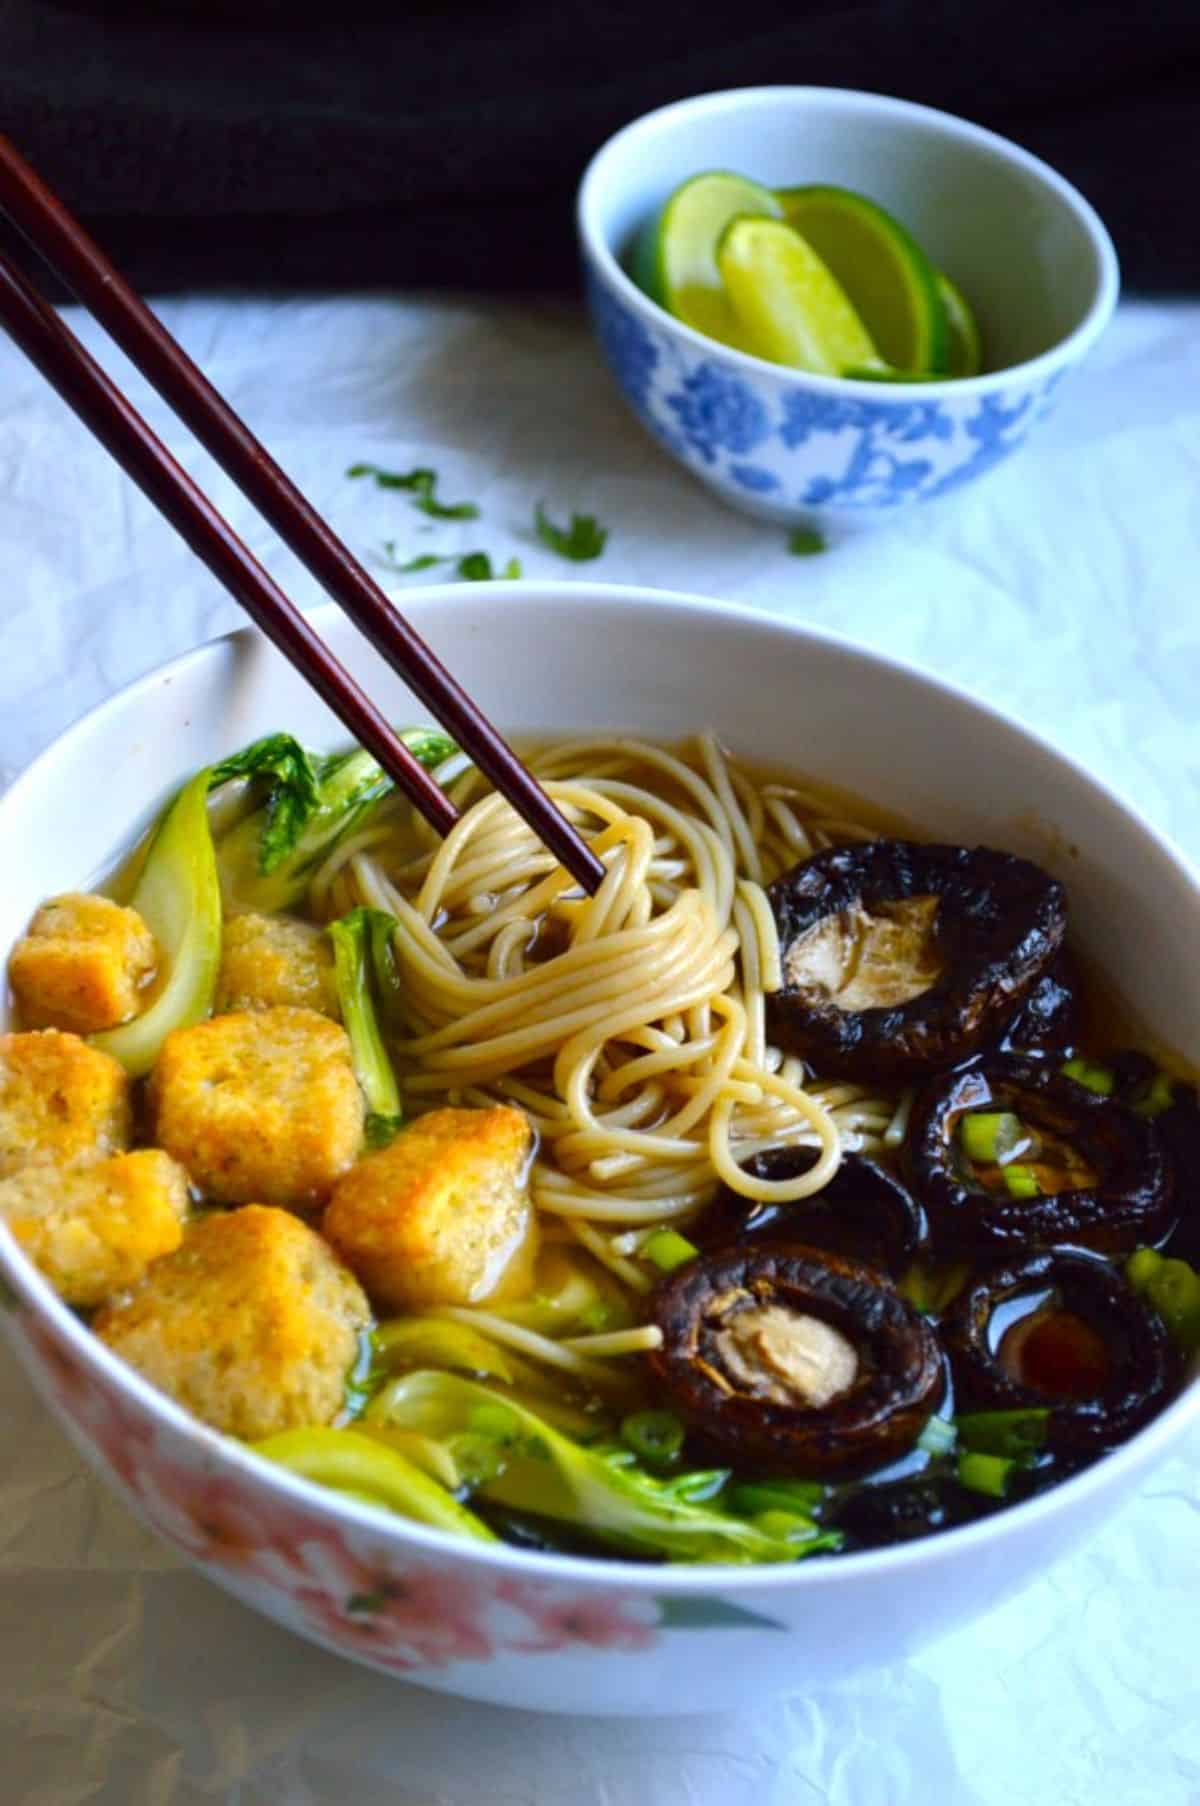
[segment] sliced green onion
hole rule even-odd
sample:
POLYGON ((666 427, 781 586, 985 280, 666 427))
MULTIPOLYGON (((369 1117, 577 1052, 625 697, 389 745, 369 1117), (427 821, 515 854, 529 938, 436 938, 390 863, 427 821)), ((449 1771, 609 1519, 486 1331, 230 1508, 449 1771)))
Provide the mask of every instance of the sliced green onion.
POLYGON ((954 1263, 948 1266, 936 1267, 918 1260, 907 1269, 899 1283, 898 1289, 907 1302, 926 1315, 938 1315, 945 1309, 961 1289, 969 1274, 969 1267, 964 1263, 954 1263))
POLYGON ((683 1423, 671 1411, 650 1409, 632 1414, 624 1418, 619 1427, 620 1439, 650 1467, 661 1467, 667 1465, 679 1454, 683 1446, 685 1434, 683 1423))
POLYGON ((1167 1258, 1150 1248, 1141 1248, 1128 1258, 1125 1268, 1126 1277, 1131 1285, 1160 1315, 1171 1338, 1186 1355, 1200 1350, 1200 1274, 1187 1262, 1178 1258, 1167 1258))
POLYGON ((779 1511, 807 1516, 824 1501, 827 1489, 822 1483, 785 1479, 761 1482, 737 1482, 729 1490, 726 1501, 731 1509, 741 1514, 756 1518, 769 1511, 779 1511))
POLYGON ((1143 1291, 1164 1264, 1165 1257, 1155 1249, 1147 1246, 1138 1248, 1128 1259, 1125 1266, 1126 1277, 1135 1290, 1143 1291))
POLYGON ((1015 1163, 1002 1168, 1006 1187, 1011 1196, 1020 1199, 1030 1199, 1043 1195, 1036 1171, 1030 1166, 1015 1163))
POLYGON ((669 1272, 695 1257, 699 1251, 696 1245, 675 1230, 667 1228, 655 1231, 642 1245, 641 1254, 664 1272, 669 1272))
POLYGON ((1186 1261, 1168 1258, 1150 1288, 1150 1297, 1173 1339, 1188 1352, 1200 1346, 1200 1277, 1186 1261))
POLYGON ((1172 1106, 1174 1099, 1174 1079, 1167 1072, 1160 1070, 1138 1090, 1131 1103, 1132 1109, 1141 1116, 1153 1118, 1163 1113, 1172 1106))
POLYGON ((1013 1157, 1030 1139, 1019 1117, 1010 1112, 977 1111, 963 1116, 958 1123, 962 1150, 971 1161, 983 1164, 1002 1164, 1013 1157))
POLYGON ((976 1412, 961 1415, 954 1420, 958 1438, 964 1450, 1001 1456, 1017 1460, 1025 1460, 1045 1445, 1049 1418, 1049 1407, 976 1412))
POLYGON ((929 1418, 916 1443, 917 1448, 932 1456, 947 1454, 954 1448, 957 1438, 957 1430, 954 1422, 936 1415, 929 1418))
POLYGON ((1097 1095, 1110 1096, 1115 1092, 1116 1078, 1112 1069, 1081 1057, 1075 1057, 1065 1062, 1061 1069, 1063 1074, 1097 1095))
POLYGON ((1002 1498, 1007 1496, 1011 1478, 1018 1465, 1013 1459, 969 1450, 959 1456, 957 1467, 957 1479, 967 1489, 989 1497, 1002 1498))

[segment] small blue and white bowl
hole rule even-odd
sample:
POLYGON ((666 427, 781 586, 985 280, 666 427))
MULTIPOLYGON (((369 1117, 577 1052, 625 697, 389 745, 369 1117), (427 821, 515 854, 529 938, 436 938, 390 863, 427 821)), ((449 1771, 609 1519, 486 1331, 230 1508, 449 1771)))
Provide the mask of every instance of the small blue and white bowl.
POLYGON ((789 524, 843 528, 894 517, 897 509, 940 498, 981 476, 1019 447, 1050 408, 1061 381, 1085 356, 1110 319, 1120 288, 1116 255, 1107 230, 1083 196, 1046 164, 1002 138, 956 117, 899 99, 848 90, 781 86, 711 93, 664 107, 628 125, 601 148, 586 170, 578 198, 578 225, 594 324, 605 356, 627 401, 656 440, 716 494, 744 512, 789 524), (989 371, 977 377, 903 386, 839 379, 789 369, 725 347, 672 317, 637 288, 621 263, 638 229, 685 177, 717 167, 737 170, 769 186, 828 182, 861 191, 897 215, 968 298, 981 325, 989 371))

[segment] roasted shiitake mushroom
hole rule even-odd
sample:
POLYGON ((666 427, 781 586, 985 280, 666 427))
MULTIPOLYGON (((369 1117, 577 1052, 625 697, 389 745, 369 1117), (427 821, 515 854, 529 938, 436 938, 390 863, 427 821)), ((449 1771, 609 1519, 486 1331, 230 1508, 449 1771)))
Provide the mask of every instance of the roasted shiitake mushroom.
POLYGON ((904 1155, 909 1181, 927 1211, 936 1252, 1042 1248, 1071 1242, 1115 1253, 1159 1239, 1169 1224, 1173 1186, 1170 1162, 1155 1124, 1111 1096, 1098 1093, 1046 1058, 998 1054, 936 1079, 921 1092, 914 1105, 904 1155))
POLYGON ((1200 1264, 1200 1210, 1183 1207, 1200 1196, 1200 1099, 1195 1085, 1160 1068, 1150 1057, 1134 1049, 1118 1054, 1109 1062, 1115 1081, 1115 1095, 1136 1113, 1149 1118, 1166 1148, 1174 1176, 1176 1203, 1181 1212, 1170 1239, 1170 1253, 1200 1264))
POLYGON ((1021 1053, 1046 1053, 1066 1057, 1078 1045, 1082 1014, 1075 969, 1069 955, 1063 951, 1036 983, 1015 1015, 1005 1027, 997 1044, 999 1051, 1021 1053))
MULTIPOLYGON (((860 1155, 844 1154, 835 1175, 818 1194, 793 1202, 754 1201, 721 1184, 712 1205, 688 1233, 702 1246, 714 1247, 749 1241, 800 1242, 807 1246, 839 1252, 868 1265, 897 1273, 909 1264, 926 1238, 924 1213, 902 1181, 877 1163, 860 1155)), ((760 1151, 741 1164, 753 1178, 776 1182, 799 1177, 809 1172, 819 1157, 814 1149, 784 1146, 760 1151)))
POLYGON ((843 1256, 800 1245, 767 1248, 748 1245, 699 1255, 661 1282, 652 1300, 652 1319, 662 1331, 662 1347, 647 1357, 665 1399, 687 1424, 695 1442, 755 1470, 815 1477, 857 1475, 888 1463, 911 1446, 943 1395, 945 1381, 940 1348, 930 1325, 878 1273, 843 1256))
POLYGON ((908 1079, 953 1065, 994 1042, 1058 955, 1066 927, 1066 898, 1062 885, 1031 862, 990 849, 882 840, 828 848, 775 881, 768 892, 779 935, 784 980, 782 989, 767 998, 768 1027, 774 1040, 825 1074, 908 1079))
POLYGON ((957 1400, 972 1409, 1049 1409, 1047 1440, 1052 1450, 1095 1450, 1126 1438, 1156 1412, 1175 1377, 1176 1362, 1163 1324, 1114 1267, 1088 1250, 1059 1248, 1028 1256, 980 1275, 960 1294, 942 1321, 942 1335, 951 1363, 957 1400))

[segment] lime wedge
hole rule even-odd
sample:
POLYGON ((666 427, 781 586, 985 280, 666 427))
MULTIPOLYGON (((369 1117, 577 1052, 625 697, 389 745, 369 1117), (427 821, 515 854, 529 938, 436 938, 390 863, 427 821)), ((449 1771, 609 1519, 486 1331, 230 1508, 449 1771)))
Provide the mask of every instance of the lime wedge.
POLYGON ((945 307, 935 268, 906 229, 880 206, 853 191, 833 186, 816 185, 784 189, 778 194, 787 222, 805 237, 853 301, 883 358, 893 369, 926 374, 943 373, 947 367, 948 334, 945 307))
POLYGON ((689 326, 726 344, 745 349, 716 261, 716 245, 729 220, 741 214, 758 214, 779 219, 782 207, 771 191, 750 180, 730 172, 714 171, 693 176, 674 190, 659 213, 640 231, 633 254, 631 274, 645 292, 689 326))
POLYGON ((979 373, 982 366, 982 348, 980 331, 975 317, 961 290, 942 272, 937 272, 936 278, 945 313, 948 336, 946 372, 950 377, 969 377, 979 373))
POLYGON ((717 262, 739 325, 743 347, 764 358, 796 368, 837 376, 849 366, 871 369, 882 364, 871 338, 845 293, 808 241, 782 221, 744 215, 727 225, 717 247, 717 262))

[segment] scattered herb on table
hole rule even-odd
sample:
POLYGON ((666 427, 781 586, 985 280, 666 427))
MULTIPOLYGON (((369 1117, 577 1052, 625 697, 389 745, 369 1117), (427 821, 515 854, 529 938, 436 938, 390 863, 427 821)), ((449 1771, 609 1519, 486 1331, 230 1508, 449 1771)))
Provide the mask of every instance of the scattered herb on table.
POLYGON ((495 578, 506 580, 519 578, 523 572, 520 561, 514 557, 509 559, 501 569, 494 571, 490 557, 486 552, 476 551, 464 555, 455 562, 455 573, 459 578, 469 581, 486 581, 495 578))
POLYGON ((823 552, 826 548, 825 539, 819 531, 810 528, 798 527, 789 534, 788 547, 790 554, 798 556, 811 556, 823 552))
POLYGON ((537 536, 542 543, 562 557, 575 562, 583 562, 599 557, 603 552, 609 536, 609 530, 599 524, 594 516, 572 513, 568 527, 560 526, 548 518, 543 504, 539 502, 535 511, 535 527, 537 536))
POLYGON ((436 555, 431 553, 421 554, 407 560, 400 560, 397 555, 396 541, 383 541, 381 562, 387 570, 399 575, 407 575, 445 565, 453 566, 453 576, 465 581, 511 580, 519 578, 523 572, 520 562, 516 557, 511 558, 497 571, 493 566, 491 556, 485 551, 474 551, 463 554, 436 555))
POLYGON ((397 574, 407 575, 435 567, 451 560, 430 553, 418 555, 405 561, 399 559, 396 552, 396 541, 384 541, 382 546, 383 557, 381 561, 397 574))
POLYGON ((390 472, 370 462, 359 462, 349 467, 346 474, 350 478, 371 477, 379 488, 408 492, 412 497, 413 505, 432 519, 477 519, 480 511, 477 505, 468 501, 451 504, 440 502, 436 493, 438 478, 436 471, 428 467, 417 467, 405 473, 390 472))

